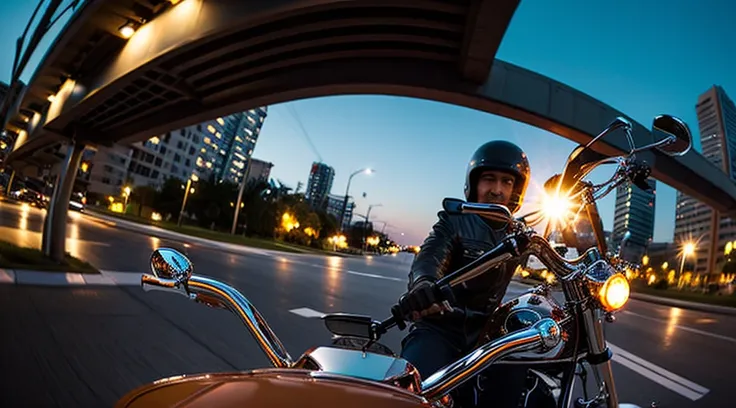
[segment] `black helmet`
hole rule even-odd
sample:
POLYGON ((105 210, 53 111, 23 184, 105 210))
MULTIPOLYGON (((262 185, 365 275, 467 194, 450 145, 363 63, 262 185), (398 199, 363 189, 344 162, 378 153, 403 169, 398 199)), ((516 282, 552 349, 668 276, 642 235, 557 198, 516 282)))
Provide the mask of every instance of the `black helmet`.
POLYGON ((486 170, 495 170, 508 172, 514 175, 516 179, 512 195, 509 201, 509 209, 513 214, 521 207, 530 177, 530 167, 526 154, 516 145, 506 141, 499 140, 485 143, 475 151, 467 167, 465 186, 464 190, 467 201, 473 202, 477 200, 476 189, 479 174, 486 170))

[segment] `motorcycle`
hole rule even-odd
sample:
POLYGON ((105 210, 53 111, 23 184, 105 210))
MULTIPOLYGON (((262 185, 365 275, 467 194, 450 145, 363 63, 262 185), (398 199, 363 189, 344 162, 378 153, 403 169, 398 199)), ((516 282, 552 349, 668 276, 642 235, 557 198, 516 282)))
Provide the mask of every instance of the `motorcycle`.
POLYGON ((649 165, 637 156, 651 149, 672 156, 681 156, 691 149, 691 134, 686 124, 673 116, 661 115, 654 118, 652 130, 655 142, 643 147, 635 147, 632 135, 632 123, 620 117, 587 144, 576 147, 570 155, 562 172, 549 179, 545 185, 549 200, 555 204, 516 218, 502 205, 471 203, 448 198, 442 203, 448 213, 471 213, 502 223, 509 234, 502 242, 471 263, 437 281, 437 286, 444 299, 451 303, 454 288, 515 258, 524 259, 533 256, 540 260, 559 282, 564 300, 558 300, 549 284, 543 283, 500 305, 489 319, 474 350, 424 379, 414 367, 380 342, 381 336, 394 327, 404 330, 407 320, 398 304, 391 308, 391 317, 381 322, 367 316, 337 313, 323 316, 327 329, 334 335, 332 345, 312 348, 294 360, 263 317, 245 296, 228 284, 205 276, 194 275, 192 263, 181 252, 168 248, 158 248, 151 256, 151 274, 144 274, 140 282, 145 291, 160 290, 179 294, 210 307, 227 309, 239 317, 274 367, 234 373, 217 373, 166 378, 130 391, 115 406, 129 408, 163 406, 191 407, 282 406, 333 406, 409 408, 429 407, 451 408, 455 390, 482 376, 485 370, 495 364, 523 364, 530 368, 532 382, 524 401, 539 389, 559 407, 632 407, 636 405, 620 404, 611 367, 612 352, 607 346, 603 322, 615 322, 615 313, 627 305, 630 289, 625 271, 635 266, 608 250, 596 202, 626 182, 648 190, 649 165), (565 259, 546 239, 557 224, 569 246, 582 247, 572 225, 582 215, 591 225, 595 243, 573 259, 565 259), (590 147, 607 135, 622 129, 629 146, 628 154, 611 157, 595 152, 590 147), (596 394, 589 398, 584 385, 584 396, 573 400, 574 384, 579 376, 586 385, 587 366, 593 371, 596 394), (617 165, 613 176, 604 183, 595 184, 584 179, 594 169, 607 164, 617 165), (532 227, 548 221, 543 236, 532 227))

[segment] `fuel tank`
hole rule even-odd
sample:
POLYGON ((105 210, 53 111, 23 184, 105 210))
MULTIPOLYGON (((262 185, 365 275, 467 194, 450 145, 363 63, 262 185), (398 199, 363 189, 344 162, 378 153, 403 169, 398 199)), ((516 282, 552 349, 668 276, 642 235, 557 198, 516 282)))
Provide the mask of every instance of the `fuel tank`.
POLYGON ((222 373, 168 378, 137 388, 126 395, 116 404, 116 408, 150 408, 163 407, 194 408, 243 408, 266 407, 270 408, 319 407, 339 407, 362 408, 376 407, 395 408, 427 408, 431 406, 425 400, 409 392, 393 386, 327 373, 296 369, 265 369, 238 373, 222 373))

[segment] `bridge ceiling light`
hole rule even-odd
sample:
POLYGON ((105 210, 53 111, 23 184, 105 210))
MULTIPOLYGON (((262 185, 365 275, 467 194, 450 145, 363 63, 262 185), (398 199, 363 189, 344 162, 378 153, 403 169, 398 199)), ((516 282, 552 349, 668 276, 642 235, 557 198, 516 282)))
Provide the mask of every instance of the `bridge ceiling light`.
POLYGON ((129 39, 135 33, 136 29, 133 23, 131 22, 127 22, 127 23, 120 27, 119 30, 120 34, 126 39, 129 39))
POLYGON ((52 94, 48 96, 47 99, 50 102, 54 102, 55 100, 55 95, 52 94))

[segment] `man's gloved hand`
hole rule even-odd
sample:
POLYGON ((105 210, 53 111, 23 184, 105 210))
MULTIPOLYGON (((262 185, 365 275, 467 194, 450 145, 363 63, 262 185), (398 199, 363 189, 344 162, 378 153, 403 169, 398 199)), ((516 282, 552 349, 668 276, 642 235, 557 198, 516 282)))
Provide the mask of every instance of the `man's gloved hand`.
POLYGON ((414 322, 424 317, 438 313, 442 313, 453 310, 448 301, 442 299, 441 292, 433 282, 425 280, 418 283, 407 293, 399 299, 399 306, 403 315, 414 322))

